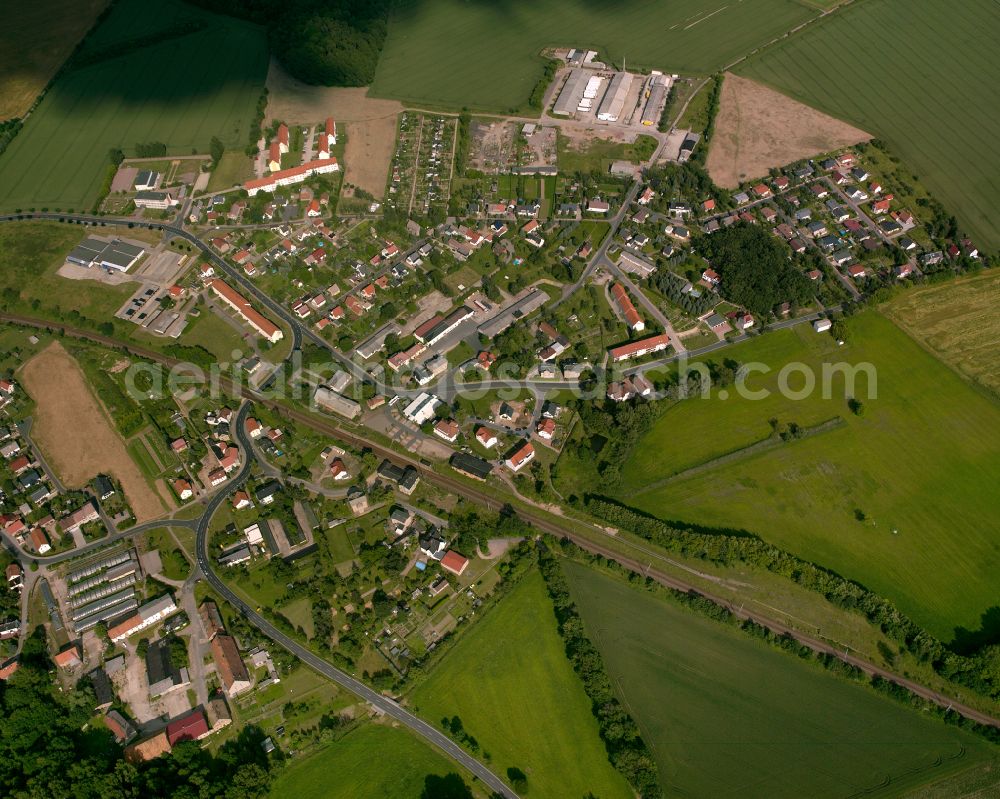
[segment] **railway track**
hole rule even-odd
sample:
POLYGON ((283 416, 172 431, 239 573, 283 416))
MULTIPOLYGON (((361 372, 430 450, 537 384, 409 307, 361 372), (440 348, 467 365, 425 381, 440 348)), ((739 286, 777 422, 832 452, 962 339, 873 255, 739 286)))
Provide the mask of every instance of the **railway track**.
MULTIPOLYGON (((596 525, 576 519, 559 521, 530 508, 517 508, 518 516, 539 530, 561 538, 565 537, 583 549, 616 561, 630 570, 649 577, 674 590, 696 593, 727 609, 738 618, 752 621, 780 634, 788 635, 814 651, 835 657, 871 676, 877 676, 900 685, 916 695, 978 723, 1000 728, 1000 718, 979 711, 923 685, 880 667, 868 660, 841 650, 822 640, 791 627, 777 619, 736 606, 727 599, 642 562, 600 542, 599 537, 613 538, 612 534, 596 525), (599 539, 582 535, 573 526, 584 527, 599 539)), ((367 448, 382 457, 413 466, 428 482, 493 511, 503 510, 508 503, 478 488, 438 472, 424 461, 371 440, 362 430, 352 430, 333 420, 324 419, 264 397, 252 390, 222 378, 219 385, 240 398, 261 403, 277 413, 357 448, 367 448)), ((14 314, 0 313, 0 321, 53 331, 123 351, 171 367, 179 365, 180 361, 146 348, 74 327, 14 314)))

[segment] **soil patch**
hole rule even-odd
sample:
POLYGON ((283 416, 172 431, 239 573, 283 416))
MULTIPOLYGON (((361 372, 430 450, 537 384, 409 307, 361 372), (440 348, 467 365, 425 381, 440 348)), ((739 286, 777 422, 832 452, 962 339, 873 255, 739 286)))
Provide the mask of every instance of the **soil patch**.
POLYGON ((727 73, 721 91, 720 104, 706 165, 709 173, 715 183, 726 188, 736 188, 741 182, 766 175, 771 168, 870 139, 870 134, 794 100, 752 80, 727 73))
POLYGON ((404 108, 398 101, 368 98, 366 87, 354 88, 314 86, 303 83, 291 77, 272 58, 266 82, 269 93, 267 115, 269 119, 280 119, 290 124, 306 124, 319 122, 332 115, 340 130, 346 129, 347 142, 344 156, 345 182, 358 187, 379 199, 383 197, 395 144, 398 115, 404 108))
POLYGON ((88 385, 82 370, 60 343, 55 342, 22 366, 19 378, 36 402, 32 436, 63 483, 72 488, 81 488, 98 473, 111 474, 120 482, 139 523, 163 514, 165 509, 161 501, 146 482, 88 385))

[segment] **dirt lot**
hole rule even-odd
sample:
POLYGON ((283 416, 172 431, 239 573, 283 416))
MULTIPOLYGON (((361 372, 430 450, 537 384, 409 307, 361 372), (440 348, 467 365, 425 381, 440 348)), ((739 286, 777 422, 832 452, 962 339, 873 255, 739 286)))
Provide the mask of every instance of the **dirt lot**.
POLYGON ((288 123, 302 124, 321 121, 332 114, 338 126, 346 125, 347 143, 344 157, 345 182, 357 186, 381 200, 384 193, 396 137, 397 117, 404 107, 396 101, 367 98, 365 88, 346 88, 311 86, 298 81, 288 75, 272 59, 266 83, 269 93, 267 119, 279 118, 288 123))
POLYGON ((109 0, 41 0, 31 3, 20 3, 8 5, 4 24, 0 29, 0 74, 4 77, 0 83, 0 120, 21 116, 27 112, 36 98, 93 23, 98 14, 108 5, 109 0))
POLYGON ((162 515, 165 509, 162 502, 148 485, 86 383, 85 376, 76 362, 57 341, 20 367, 19 378, 37 403, 32 430, 32 436, 63 483, 70 487, 81 487, 99 473, 108 473, 119 480, 139 522, 162 515))
POLYGON ((754 81, 727 73, 722 88, 719 111, 707 161, 707 169, 713 180, 722 187, 735 188, 743 181, 767 175, 769 169, 871 138, 870 134, 800 103, 754 81))
POLYGON ((469 164, 470 168, 486 171, 487 170, 504 169, 514 161, 517 124, 499 121, 487 122, 474 121, 471 126, 472 143, 469 164))

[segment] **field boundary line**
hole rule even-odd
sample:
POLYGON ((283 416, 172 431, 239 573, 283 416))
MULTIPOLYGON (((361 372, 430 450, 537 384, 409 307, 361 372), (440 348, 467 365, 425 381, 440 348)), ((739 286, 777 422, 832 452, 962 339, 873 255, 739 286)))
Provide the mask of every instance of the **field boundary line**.
POLYGON ((846 426, 844 418, 838 415, 819 423, 805 428, 799 428, 802 432, 800 436, 786 441, 776 434, 703 462, 662 479, 648 484, 632 492, 636 496, 655 490, 675 481, 694 476, 721 466, 741 461, 770 450, 846 426))

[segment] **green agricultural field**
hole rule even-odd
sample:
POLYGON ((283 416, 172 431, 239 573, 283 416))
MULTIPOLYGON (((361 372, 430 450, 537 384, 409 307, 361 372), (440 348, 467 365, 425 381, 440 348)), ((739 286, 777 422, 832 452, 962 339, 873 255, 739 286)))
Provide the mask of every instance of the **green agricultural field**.
POLYGON ((304 758, 293 760, 279 772, 271 788, 270 796, 276 799, 291 797, 298 799, 368 799, 372 797, 390 797, 402 799, 419 799, 428 775, 442 777, 456 772, 457 766, 406 730, 375 724, 365 724, 339 740, 304 758))
MULTIPOLYGON (((849 342, 839 349, 828 335, 816 335, 808 325, 773 333, 725 351, 725 356, 744 364, 758 361, 772 366, 771 374, 749 378, 747 388, 775 390, 780 365, 801 361, 820 375, 823 362, 871 363, 877 371, 877 399, 864 399, 862 417, 849 411, 842 380, 833 382, 830 400, 814 395, 798 401, 775 395, 755 402, 734 396, 690 399, 669 409, 636 447, 618 492, 623 501, 662 518, 748 530, 790 551, 857 580, 894 601, 905 612, 944 640, 952 639, 956 625, 978 630, 982 613, 997 604, 993 576, 1000 565, 1000 496, 995 489, 1000 476, 1000 407, 930 355, 883 316, 871 311, 849 320, 849 342), (808 426, 838 415, 846 422, 838 428, 696 473, 667 480, 671 475, 768 437, 771 419, 808 426)), ((853 395, 865 398, 864 381, 859 381, 853 395)), ((801 387, 801 380, 790 380, 791 388, 801 387)))
POLYGON ((589 47, 600 50, 602 58, 640 68, 657 68, 680 73, 708 74, 819 13, 793 0, 747 0, 727 5, 705 0, 630 0, 607 4, 568 0, 503 5, 442 0, 431 3, 406 0, 394 11, 373 86, 373 94, 437 106, 494 111, 524 108, 532 89, 543 74, 542 50, 549 47, 589 47))
POLYGON ((118 5, 87 45, 84 56, 102 59, 67 71, 54 85, 0 160, 0 210, 35 207, 90 209, 108 169, 108 151, 118 146, 131 155, 137 143, 164 142, 170 154, 206 152, 213 135, 235 148, 244 147, 267 69, 267 50, 264 32, 256 26, 201 11, 176 0, 126 0, 118 5))
POLYGON ((995 357, 1000 348, 1000 316, 995 312, 1000 296, 1000 272, 993 270, 936 285, 919 287, 896 296, 886 307, 886 313, 913 337, 962 374, 1000 396, 1000 361, 995 357))
POLYGON ((996 755, 987 744, 940 721, 922 718, 914 711, 759 641, 671 602, 637 590, 612 577, 575 562, 562 562, 586 629, 659 764, 667 795, 800 797, 893 796, 980 765, 996 755))
POLYGON ((527 773, 530 795, 545 797, 584 797, 588 791, 604 799, 632 796, 626 781, 609 764, 585 693, 564 654, 551 605, 541 575, 534 570, 523 577, 521 584, 470 631, 431 673, 410 698, 419 715, 435 723, 443 717, 459 716, 466 730, 490 756, 494 771, 503 775, 512 766, 527 773))
POLYGON ((940 201, 965 225, 981 247, 1000 247, 996 210, 1000 203, 1000 185, 994 177, 1000 172, 1000 153, 980 131, 995 129, 1000 121, 1000 105, 996 101, 996 86, 1000 78, 1000 63, 989 55, 1000 32, 1000 6, 990 0, 966 0, 960 3, 942 3, 935 0, 869 0, 853 3, 735 68, 739 73, 763 82, 825 112, 844 119, 884 139, 940 201), (947 59, 926 59, 929 53, 948 53, 947 59))

